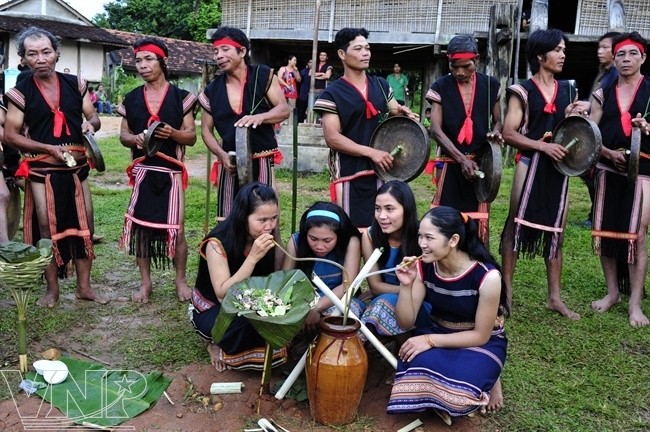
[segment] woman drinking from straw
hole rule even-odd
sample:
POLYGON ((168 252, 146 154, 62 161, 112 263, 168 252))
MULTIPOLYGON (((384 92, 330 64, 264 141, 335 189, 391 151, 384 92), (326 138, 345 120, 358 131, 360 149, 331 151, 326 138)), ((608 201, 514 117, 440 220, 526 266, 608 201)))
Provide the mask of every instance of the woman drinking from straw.
MULTIPOLYGON (((279 211, 277 195, 271 187, 257 182, 246 184, 235 197, 232 210, 228 217, 209 232, 200 245, 199 269, 190 307, 190 318, 198 334, 208 342, 208 350, 212 363, 219 372, 228 369, 262 369, 266 342, 244 317, 236 317, 217 346, 212 339, 211 333, 227 291, 235 284, 251 276, 266 276, 279 269, 280 257, 278 249, 273 250, 276 240, 274 234, 277 230, 279 211)), ((286 347, 273 352, 273 366, 285 363, 287 356, 286 347)))
MULTIPOLYGON (((394 269, 402 260, 404 256, 411 256, 420 255, 421 251, 417 241, 418 220, 415 199, 412 191, 408 185, 402 181, 392 180, 382 185, 376 193, 374 218, 371 226, 362 237, 362 251, 366 261, 376 248, 383 248, 383 253, 367 279, 371 291, 374 297, 360 320, 371 328, 378 336, 386 336, 407 335, 408 328, 403 328, 398 325, 395 312, 400 285, 394 270, 383 273, 377 273, 383 270, 394 269)), ((426 302, 422 302, 422 317, 426 319, 432 307, 426 302)), ((398 339, 398 343, 406 339, 398 339)))
POLYGON ((478 237, 476 223, 472 219, 449 207, 441 206, 429 210, 421 220, 418 234, 419 244, 422 250, 422 262, 415 265, 401 266, 396 273, 400 283, 400 292, 396 310, 398 323, 406 329, 414 324, 423 301, 428 301, 432 306, 432 323, 427 327, 418 326, 413 336, 400 347, 398 367, 387 410, 391 414, 415 412, 433 409, 450 425, 452 417, 467 415, 479 409, 495 410, 501 407, 503 399, 500 376, 506 357, 507 341, 503 326, 503 318, 506 306, 505 288, 498 265, 478 237), (414 384, 420 390, 414 391, 414 384))
MULTIPOLYGON (((308 277, 313 273, 319 276, 323 281, 339 298, 343 297, 348 286, 357 275, 360 267, 360 233, 340 206, 329 202, 316 202, 302 215, 298 232, 293 234, 287 246, 288 255, 284 258, 283 269, 287 270, 295 268, 302 270, 308 277), (339 266, 322 261, 314 261, 313 259, 325 259, 338 264, 339 266), (300 258, 296 262, 292 257, 300 258), (308 257, 310 260, 300 260, 308 257), (341 268, 345 268, 345 274, 341 268)), ((305 324, 306 330, 310 333, 315 333, 321 317, 329 315, 336 309, 328 298, 324 296, 322 292, 317 291, 319 298, 307 317, 305 324)), ((359 317, 365 308, 364 303, 357 298, 353 298, 349 309, 359 317)))

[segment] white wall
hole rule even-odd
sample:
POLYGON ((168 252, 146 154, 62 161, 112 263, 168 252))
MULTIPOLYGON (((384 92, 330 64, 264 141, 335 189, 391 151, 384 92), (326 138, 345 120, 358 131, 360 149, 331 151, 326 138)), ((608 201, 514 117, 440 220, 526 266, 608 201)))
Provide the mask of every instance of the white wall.
MULTIPOLYGON (((70 73, 81 76, 88 81, 101 81, 103 74, 105 57, 102 45, 80 42, 68 41, 64 40, 61 44, 59 48, 61 56, 55 70, 62 72, 66 68, 70 68, 70 73)), ((9 49, 6 55, 8 63, 8 68, 17 68, 20 60, 17 54, 15 36, 9 41, 9 49)))

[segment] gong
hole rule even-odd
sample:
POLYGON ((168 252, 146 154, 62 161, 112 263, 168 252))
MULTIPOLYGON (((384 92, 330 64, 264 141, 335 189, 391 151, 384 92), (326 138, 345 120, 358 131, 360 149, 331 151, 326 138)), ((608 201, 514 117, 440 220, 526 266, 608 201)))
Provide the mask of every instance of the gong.
POLYGON ((101 172, 105 171, 105 165, 102 154, 96 141, 91 133, 88 132, 83 134, 83 140, 85 149, 86 157, 90 160, 97 171, 101 172))
POLYGON ((629 183, 635 183, 638 177, 640 158, 641 134, 641 130, 637 127, 633 127, 632 130, 629 154, 628 155, 628 173, 627 177, 629 183))
POLYGON ((20 226, 21 212, 21 198, 20 189, 15 183, 7 185, 10 191, 9 199, 7 207, 7 217, 8 239, 11 241, 15 236, 20 226))
POLYGON ((250 135, 248 127, 236 127, 235 140, 235 146, 237 173, 240 186, 252 182, 253 178, 252 157, 250 150, 250 135))
POLYGON ((473 181, 475 195, 478 201, 490 203, 495 199, 498 193, 500 185, 502 172, 502 160, 501 147, 498 143, 488 140, 483 143, 476 154, 474 161, 479 166, 479 173, 473 181))
POLYGON ((408 117, 396 116, 388 119, 380 124, 373 133, 369 146, 375 149, 386 151, 394 157, 392 168, 386 171, 379 166, 373 163, 373 168, 378 177, 385 181, 398 180, 409 182, 421 174, 429 160, 431 149, 428 132, 421 123, 408 117))
POLYGON ((159 151, 162 145, 165 141, 165 139, 157 138, 155 137, 155 133, 157 129, 163 128, 166 124, 163 122, 156 121, 151 124, 145 133, 143 148, 148 157, 152 157, 159 151))
POLYGON ((552 142, 562 145, 568 150, 568 154, 560 161, 553 161, 555 168, 561 173, 567 176, 580 176, 591 168, 597 161, 600 155, 602 144, 602 139, 600 131, 595 122, 588 118, 582 116, 574 115, 565 118, 559 122, 554 131, 552 142))

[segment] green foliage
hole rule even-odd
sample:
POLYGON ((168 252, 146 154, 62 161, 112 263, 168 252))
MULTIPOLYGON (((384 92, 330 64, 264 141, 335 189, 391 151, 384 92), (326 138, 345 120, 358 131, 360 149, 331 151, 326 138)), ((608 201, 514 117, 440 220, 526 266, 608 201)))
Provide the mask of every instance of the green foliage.
POLYGON ((135 88, 143 84, 143 80, 137 75, 127 74, 124 70, 120 64, 114 69, 111 77, 109 78, 112 82, 106 86, 111 89, 111 93, 110 98, 113 103, 121 103, 121 102, 126 94, 135 88))
POLYGON ((174 1, 158 0, 114 0, 104 6, 104 12, 95 16, 93 21, 100 27, 185 40, 205 41, 207 29, 217 27, 221 21, 221 9, 220 0, 178 0, 174 1))

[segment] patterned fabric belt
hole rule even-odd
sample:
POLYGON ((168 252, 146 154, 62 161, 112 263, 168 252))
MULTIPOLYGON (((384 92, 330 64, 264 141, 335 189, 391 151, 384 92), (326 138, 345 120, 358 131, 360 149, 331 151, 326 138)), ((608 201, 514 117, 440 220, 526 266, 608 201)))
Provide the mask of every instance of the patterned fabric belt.
MULTIPOLYGON (((439 156, 434 159, 436 161, 434 162, 453 163, 458 163, 456 160, 448 156, 439 156)), ((465 157, 470 160, 474 160, 477 156, 473 153, 468 153, 470 154, 464 154, 465 157)))

